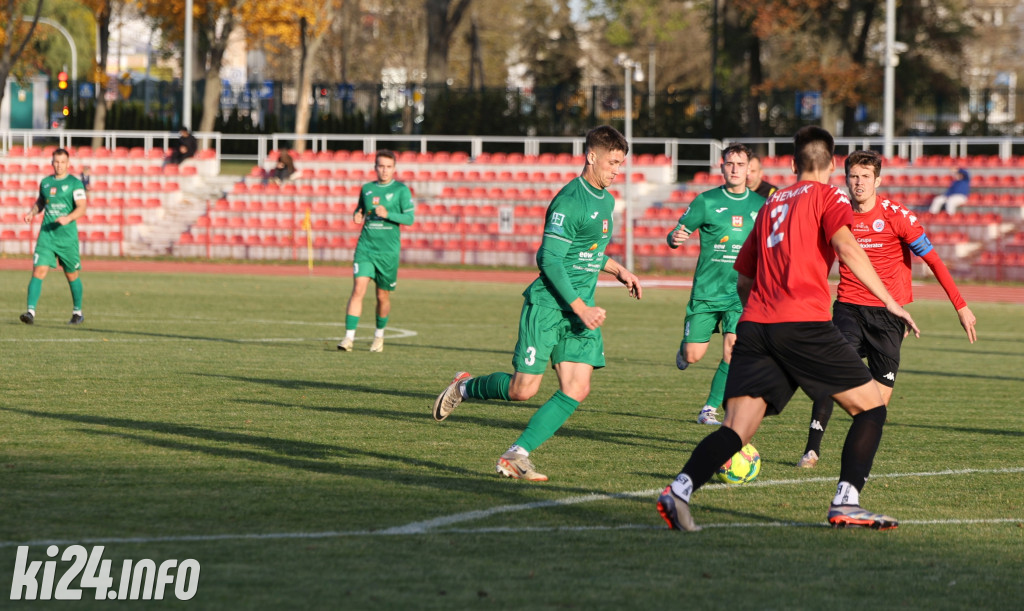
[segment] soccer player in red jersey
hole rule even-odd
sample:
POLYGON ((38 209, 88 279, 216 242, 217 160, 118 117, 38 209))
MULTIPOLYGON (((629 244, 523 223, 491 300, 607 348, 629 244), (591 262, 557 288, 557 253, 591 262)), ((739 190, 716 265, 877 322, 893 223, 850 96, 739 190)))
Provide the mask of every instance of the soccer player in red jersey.
MULTIPOLYGON (((951 301, 970 342, 976 342, 976 319, 957 288, 948 270, 933 247, 913 211, 875 193, 881 182, 882 157, 873 150, 853 152, 845 161, 847 187, 851 195, 854 221, 851 230, 888 290, 902 307, 912 302, 911 253, 921 257, 928 265, 951 301)), ((899 367, 901 345, 906 333, 904 324, 887 311, 882 303, 861 283, 847 266, 840 263, 840 279, 837 299, 833 308, 833 322, 862 357, 866 357, 868 366, 887 406, 891 397, 899 367)), ((826 395, 815 399, 807 445, 798 466, 808 468, 815 466, 820 455, 820 443, 833 409, 832 398, 826 395)))
POLYGON ((690 494, 708 481, 719 467, 753 438, 765 415, 781 413, 799 385, 811 396, 830 395, 854 418, 843 449, 839 484, 826 518, 834 526, 864 526, 879 529, 894 528, 899 524, 895 518, 861 509, 858 497, 869 475, 885 422, 886 410, 880 391, 854 348, 831 322, 828 274, 836 255, 886 308, 919 335, 915 321, 887 291, 850 229, 854 216, 847 196, 827 182, 834 169, 834 139, 825 129, 809 125, 795 133, 794 169, 799 182, 772 195, 759 213, 753 229, 737 258, 738 292, 745 305, 739 324, 726 389, 726 418, 722 426, 700 441, 676 479, 665 488, 657 501, 658 512, 673 530, 699 531, 689 510, 690 494))

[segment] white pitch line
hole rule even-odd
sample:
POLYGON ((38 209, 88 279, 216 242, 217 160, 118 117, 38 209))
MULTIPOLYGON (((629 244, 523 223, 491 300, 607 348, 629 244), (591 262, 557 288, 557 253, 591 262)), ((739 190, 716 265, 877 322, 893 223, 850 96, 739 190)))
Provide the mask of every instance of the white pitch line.
MULTIPOLYGON (((380 530, 366 530, 280 533, 246 533, 211 535, 179 535, 120 538, 116 537, 77 539, 24 541, 20 542, 0 541, 0 549, 19 546, 36 546, 82 544, 141 544, 174 542, 206 542, 236 540, 273 540, 415 535, 451 533, 483 534, 489 533, 560 532, 575 532, 641 529, 665 529, 661 526, 631 524, 608 526, 495 527, 465 528, 440 528, 459 523, 482 519, 504 513, 614 499, 654 496, 660 489, 614 493, 582 495, 547 501, 541 501, 516 505, 502 505, 490 509, 470 511, 380 530)), ((913 473, 899 473, 875 475, 875 479, 954 475, 1024 473, 1024 466, 998 469, 963 469, 913 473)), ((959 525, 1024 523, 1024 517, 972 519, 899 520, 901 525, 959 525)), ((801 479, 765 481, 741 485, 713 484, 703 488, 707 492, 714 490, 738 490, 777 485, 787 485, 835 481, 833 476, 801 479)), ((814 523, 769 521, 771 522, 701 524, 702 529, 803 527, 825 527, 824 523, 814 523)))
MULTIPOLYGON (((316 338, 303 337, 291 338, 246 338, 212 337, 207 338, 189 337, 117 338, 86 337, 82 338, 14 338, 8 337, 0 338, 0 342, 21 343, 127 343, 180 342, 205 341, 230 341, 240 343, 286 343, 312 341, 338 341, 340 336, 316 338)), ((388 327, 384 338, 388 340, 402 339, 417 336, 418 332, 413 330, 394 327, 388 327)), ((356 341, 370 341, 372 336, 356 336, 356 341)), ((111 332, 116 335, 116 331, 111 332)))

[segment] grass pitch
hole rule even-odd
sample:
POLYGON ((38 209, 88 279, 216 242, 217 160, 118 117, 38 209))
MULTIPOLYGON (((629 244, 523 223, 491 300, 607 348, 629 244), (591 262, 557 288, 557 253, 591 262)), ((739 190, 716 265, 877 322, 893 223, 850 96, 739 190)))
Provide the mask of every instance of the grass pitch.
MULTIPOLYGON (((373 296, 367 297, 354 353, 337 353, 350 281, 329 278, 84 273, 86 325, 69 328, 70 296, 60 273, 48 276, 34 327, 20 324, 28 271, 0 273, 0 517, 0 599, 8 601, 18 545, 29 545, 32 560, 46 560, 46 546, 103 546, 117 573, 123 559, 196 559, 202 567, 197 594, 185 603, 168 596, 155 606, 208 609, 715 608, 751 609, 1018 608, 1024 604, 1024 413, 1019 407, 1024 388, 1024 307, 973 302, 981 340, 968 345, 948 302, 918 302, 909 308, 922 327, 922 339, 909 338, 882 445, 862 499, 866 507, 899 517, 901 528, 887 532, 830 530, 824 522, 849 418, 837 409, 823 443, 823 458, 814 471, 795 468, 804 446, 811 402, 800 393, 781 416, 768 419, 753 441, 764 461, 758 481, 744 486, 709 485, 694 495, 694 517, 706 529, 693 535, 669 532, 657 515, 653 501, 709 429, 694 423, 721 353, 715 342, 704 361, 680 373, 674 364, 687 292, 650 288, 638 304, 618 288, 599 288, 597 301, 609 311, 605 332, 608 367, 594 374, 592 394, 557 435, 531 456, 551 482, 535 484, 499 479, 492 465, 556 386, 552 371, 535 399, 525 404, 466 402, 443 424, 431 420, 431 403, 456 371, 509 371, 523 286, 403 280, 396 294, 384 353, 370 354, 373 296)), ((19 603, 34 608, 109 608, 85 589, 82 601, 19 603)))

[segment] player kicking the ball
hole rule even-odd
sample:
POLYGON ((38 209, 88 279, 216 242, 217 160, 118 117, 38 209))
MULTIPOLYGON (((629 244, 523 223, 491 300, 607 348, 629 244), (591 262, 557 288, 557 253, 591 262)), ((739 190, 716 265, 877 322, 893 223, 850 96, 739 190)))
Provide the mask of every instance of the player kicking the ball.
POLYGON ((465 398, 527 401, 537 393, 549 360, 559 380, 559 390, 537 410, 518 439, 497 461, 496 471, 505 477, 545 482, 549 477, 536 471, 528 455, 555 433, 589 394, 593 369, 605 366, 601 328, 607 312, 593 303, 598 273, 603 271, 615 276, 637 300, 641 298, 640 281, 635 275, 605 254, 613 232, 614 201, 607 189, 616 177, 628 151, 626 139, 611 126, 600 126, 587 133, 585 147, 586 164, 581 175, 560 190, 547 209, 543 239, 536 258, 541 275, 525 290, 518 339, 513 356, 514 374, 499 372, 476 378, 460 371, 433 404, 434 420, 443 421, 465 398))
POLYGON ((781 413, 799 385, 812 396, 831 395, 853 418, 842 453, 840 480, 826 518, 834 526, 863 526, 881 529, 896 528, 897 519, 861 509, 859 495, 867 480, 881 438, 886 414, 884 401, 870 373, 853 348, 831 322, 828 272, 837 255, 893 315, 919 333, 913 319, 890 295, 849 228, 854 217, 847 196, 827 182, 834 169, 834 139, 825 129, 812 126, 799 129, 794 138, 794 168, 799 182, 772 195, 761 210, 734 266, 739 273, 738 291, 744 306, 725 390, 726 416, 722 426, 699 442, 679 475, 664 489, 657 502, 657 510, 672 530, 699 531, 689 511, 692 492, 708 482, 716 470, 753 438, 765 415, 781 413))
MULTIPOLYGON (((951 301, 970 342, 976 342, 976 318, 961 295, 951 275, 932 245, 914 213, 897 202, 882 197, 875 192, 881 182, 882 157, 873 150, 851 152, 845 163, 847 186, 852 198, 853 218, 852 232, 890 293, 902 307, 912 302, 911 253, 921 257, 930 268, 951 301)), ((862 357, 866 357, 868 366, 887 407, 892 394, 899 368, 901 344, 906 334, 903 322, 891 314, 841 261, 837 300, 833 306, 833 322, 862 357)), ((833 400, 826 395, 815 399, 805 453, 797 465, 803 468, 813 468, 821 455, 820 444, 833 410, 833 400)))

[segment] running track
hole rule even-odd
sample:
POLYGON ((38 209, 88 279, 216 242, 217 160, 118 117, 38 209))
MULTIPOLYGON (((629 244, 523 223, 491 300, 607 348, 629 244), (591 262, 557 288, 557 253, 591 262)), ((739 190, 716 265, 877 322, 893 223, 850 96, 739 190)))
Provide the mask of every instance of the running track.
MULTIPOLYGON (((165 261, 100 259, 85 261, 82 271, 140 273, 195 273, 291 276, 306 273, 306 267, 299 265, 282 265, 247 263, 220 263, 165 261)), ((524 285, 536 278, 537 271, 515 271, 438 269, 401 267, 400 278, 468 282, 506 282, 524 285)), ((998 302, 1024 304, 1024 286, 1000 286, 964 283, 958 285, 964 298, 969 302, 998 302)), ((916 299, 928 299, 947 300, 945 294, 939 285, 934 283, 924 284, 915 283, 914 294, 916 299)), ((350 278, 352 272, 349 266, 322 266, 314 268, 312 275, 316 277, 350 278)), ((31 266, 30 258, 0 258, 0 270, 24 270, 27 277, 31 266)), ((689 280, 689 276, 653 276, 640 274, 641 280, 653 284, 657 281, 672 281, 672 289, 686 288, 681 282, 689 280)))

